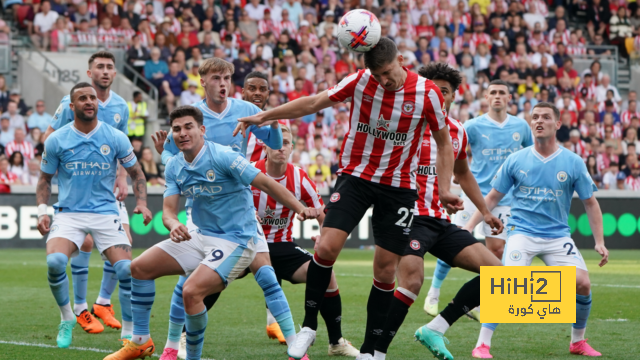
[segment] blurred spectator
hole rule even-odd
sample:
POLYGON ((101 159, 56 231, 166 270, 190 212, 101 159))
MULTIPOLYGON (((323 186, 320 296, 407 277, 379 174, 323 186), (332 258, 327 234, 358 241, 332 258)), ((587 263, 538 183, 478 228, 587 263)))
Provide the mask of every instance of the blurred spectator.
MULTIPOLYGON (((330 195, 329 182, 328 184, 326 176, 321 169, 317 169, 315 172, 313 179, 315 185, 318 193, 319 195, 326 196, 330 195)), ((330 176, 328 179, 331 180, 330 176)))
POLYGON ((132 43, 127 52, 127 59, 129 63, 137 72, 142 73, 143 70, 147 61, 151 57, 148 49, 141 45, 140 38, 137 34, 132 37, 132 43))
POLYGON ((157 46, 151 49, 150 55, 150 59, 146 61, 144 67, 143 71, 147 80, 149 80, 152 84, 158 88, 160 88, 163 80, 165 76, 169 71, 168 65, 165 60, 161 59, 161 51, 157 46))
POLYGON ((202 100, 202 97, 197 93, 198 85, 195 81, 191 79, 187 81, 187 89, 183 91, 180 96, 180 105, 190 105, 202 100))
POLYGON ((7 111, 1 115, 3 117, 7 117, 10 121, 10 128, 13 130, 20 128, 26 131, 25 126, 25 121, 22 115, 18 114, 18 106, 16 102, 10 101, 7 106, 7 111))
POLYGON ((133 91, 133 102, 127 102, 129 111, 129 115, 128 124, 129 132, 128 134, 130 138, 135 137, 140 137, 144 136, 145 132, 145 123, 148 118, 149 114, 147 107, 147 103, 143 99, 142 93, 138 91, 133 91))
POLYGON ((154 176, 158 178, 157 180, 159 184, 164 185, 164 179, 159 178, 160 175, 157 163, 153 159, 153 153, 150 147, 144 147, 142 150, 142 154, 140 160, 141 166, 145 175, 149 180, 149 176, 154 176))
POLYGON ((636 191, 640 191, 640 164, 636 163, 630 166, 630 173, 625 180, 625 188, 628 190, 636 191))
POLYGON ((294 90, 287 93, 287 97, 288 97, 290 102, 297 99, 301 97, 305 97, 310 95, 310 94, 303 90, 304 84, 305 84, 305 80, 301 78, 296 78, 294 84, 294 90))
POLYGON ((331 172, 330 167, 326 164, 325 160, 325 156, 319 153, 315 156, 314 163, 309 166, 308 170, 309 176, 315 178, 316 172, 320 171, 322 175, 322 181, 327 181, 331 179, 331 172))
POLYGON ((45 104, 44 100, 37 100, 35 106, 36 111, 31 114, 28 119, 27 124, 28 127, 32 132, 34 128, 39 128, 42 132, 46 131, 52 120, 52 115, 45 112, 45 104))
POLYGON ((10 120, 8 116, 2 115, 0 118, 0 144, 3 150, 2 153, 4 153, 4 149, 6 145, 10 142, 14 140, 14 130, 10 126, 10 120))
POLYGON ((0 155, 0 193, 10 193, 10 185, 15 184, 20 184, 20 181, 17 175, 16 175, 9 170, 9 160, 4 156, 0 155))
POLYGON ((34 45, 41 51, 45 51, 49 48, 50 32, 53 28, 56 21, 59 15, 57 12, 51 10, 51 5, 49 1, 43 1, 40 7, 41 11, 37 14, 35 16, 32 29, 31 39, 34 45))
POLYGON ((131 143, 133 148, 133 151, 138 161, 142 158, 142 153, 143 143, 141 138, 140 138, 135 137, 131 139, 131 143))
POLYGON ((617 180, 617 176, 619 171, 617 162, 610 162, 609 167, 605 169, 605 172, 603 176, 602 183, 602 187, 605 189, 616 189, 617 180))
POLYGON ((17 89, 13 89, 10 93, 10 101, 14 102, 17 104, 18 112, 20 115, 25 116, 30 115, 30 108, 29 108, 21 97, 21 92, 17 89))
MULTIPOLYGON (((205 97, 205 93, 204 89, 201 84, 201 78, 199 72, 199 63, 193 63, 193 64, 189 72, 186 73, 187 77, 188 80, 192 80, 197 86, 197 88, 196 93, 201 97, 199 98, 203 98, 205 97)), ((187 82, 183 82, 183 90, 186 90, 188 86, 187 82)))
POLYGON ((169 71, 166 75, 165 73, 164 79, 162 83, 162 88, 165 95, 164 99, 167 109, 168 114, 174 109, 175 103, 177 97, 181 96, 183 83, 187 80, 187 76, 180 69, 179 63, 174 61, 170 64, 169 71))
POLYGON ((8 103, 10 99, 10 95, 8 90, 7 88, 5 76, 0 74, 0 107, 4 113, 4 111, 6 111, 8 103))
POLYGON ((21 152, 19 151, 14 151, 9 157, 9 171, 16 175, 19 179, 25 171, 25 165, 26 161, 21 152))
POLYGON ((234 75, 233 73, 232 78, 233 83, 237 86, 244 87, 244 79, 246 75, 250 73, 253 69, 253 64, 245 49, 241 47, 238 52, 238 58, 233 61, 235 69, 234 75))
POLYGON ((5 145, 5 153, 7 157, 11 157, 14 152, 20 152, 23 159, 28 160, 34 157, 34 150, 33 145, 29 142, 25 140, 26 136, 25 132, 23 128, 16 128, 13 134, 14 140, 9 142, 5 145))
POLYGON ((637 130, 636 128, 631 127, 626 130, 624 139, 622 141, 622 154, 626 156, 628 153, 628 148, 630 144, 635 146, 636 155, 640 155, 640 141, 638 141, 637 130))
POLYGON ((602 75, 601 83, 596 88, 596 98, 597 102, 602 102, 606 100, 606 94, 608 90, 612 90, 614 93, 614 101, 620 103, 622 99, 621 98, 616 87, 610 84, 610 76, 606 74, 602 75))
POLYGON ((40 173, 40 161, 35 158, 28 161, 27 168, 22 174, 20 178, 22 184, 27 185, 36 186, 38 182, 40 173))

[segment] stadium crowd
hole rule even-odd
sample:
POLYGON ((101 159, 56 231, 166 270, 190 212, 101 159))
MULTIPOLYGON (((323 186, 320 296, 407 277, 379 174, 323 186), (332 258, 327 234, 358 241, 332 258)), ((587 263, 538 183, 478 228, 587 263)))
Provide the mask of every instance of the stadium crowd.
MULTIPOLYGON (((71 46, 125 47, 129 64, 159 89, 167 109, 201 100, 204 95, 197 70, 201 60, 214 56, 226 59, 235 65, 235 97, 240 98, 245 75, 254 70, 267 73, 272 87, 267 109, 304 96, 315 94, 335 85, 347 75, 364 67, 362 58, 339 47, 336 37, 340 16, 356 7, 372 11, 381 22, 382 34, 396 42, 408 69, 415 71, 431 61, 445 62, 462 72, 463 82, 457 92, 449 115, 463 122, 487 112, 490 106, 483 96, 490 80, 500 79, 509 83, 513 97, 509 113, 530 121, 530 110, 539 101, 554 102, 562 111, 562 126, 557 137, 561 144, 583 157, 596 184, 603 189, 626 189, 640 191, 640 143, 638 139, 640 113, 636 91, 630 91, 624 99, 596 59, 582 74, 575 70, 573 57, 586 54, 608 56, 612 51, 590 45, 614 45, 622 58, 635 58, 640 50, 640 12, 635 1, 573 0, 565 7, 562 1, 412 0, 405 2, 386 0, 339 1, 335 0, 292 0, 184 1, 107 0, 103 2, 25 0, 14 6, 15 24, 29 33, 35 46, 43 50, 62 51, 71 46), (568 17, 579 10, 586 12, 586 20, 568 17)), ((37 179, 37 158, 42 151, 40 135, 47 127, 52 115, 44 113, 44 102, 38 101, 33 110, 24 104, 18 91, 7 91, 4 78, 0 77, 0 146, 7 157, 0 158, 0 184, 34 184, 37 179)), ((301 119, 288 119, 295 143, 292 161, 308 172, 323 194, 327 194, 335 179, 342 141, 349 128, 349 106, 346 102, 301 119)), ((153 154, 136 136, 132 142, 151 185, 162 185, 162 167, 153 162, 153 154)))

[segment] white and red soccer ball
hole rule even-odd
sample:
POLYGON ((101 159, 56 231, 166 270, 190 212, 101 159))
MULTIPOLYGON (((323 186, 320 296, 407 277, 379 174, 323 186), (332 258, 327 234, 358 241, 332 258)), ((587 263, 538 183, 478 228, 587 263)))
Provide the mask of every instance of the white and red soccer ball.
POLYGON ((344 15, 340 21, 338 28, 338 40, 342 46, 352 51, 359 52, 366 52, 372 49, 379 41, 381 37, 381 26, 379 21, 375 15, 368 11, 360 9, 350 11, 344 15))

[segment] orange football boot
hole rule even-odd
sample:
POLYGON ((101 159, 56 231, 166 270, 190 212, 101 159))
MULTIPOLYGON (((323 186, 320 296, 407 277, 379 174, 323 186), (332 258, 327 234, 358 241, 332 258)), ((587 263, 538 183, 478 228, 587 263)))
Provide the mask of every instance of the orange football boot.
POLYGON ((104 326, 90 314, 87 310, 83 310, 79 316, 77 316, 77 323, 82 327, 85 332, 92 334, 96 334, 100 333, 104 331, 104 326))
POLYGON ((284 336, 280 328, 278 323, 277 322, 270 325, 267 325, 266 330, 267 334, 270 339, 277 339, 280 343, 281 344, 286 344, 286 341, 284 336))
POLYGON ((116 352, 105 357, 104 360, 124 360, 143 359, 147 357, 151 357, 155 350, 155 346, 151 338, 149 338, 146 343, 141 345, 137 344, 132 341, 128 341, 125 346, 116 352))
POLYGON ((100 319, 104 322, 104 325, 110 327, 114 329, 121 329, 122 325, 114 316, 115 315, 111 304, 107 305, 94 304, 92 307, 91 312, 96 317, 100 319))

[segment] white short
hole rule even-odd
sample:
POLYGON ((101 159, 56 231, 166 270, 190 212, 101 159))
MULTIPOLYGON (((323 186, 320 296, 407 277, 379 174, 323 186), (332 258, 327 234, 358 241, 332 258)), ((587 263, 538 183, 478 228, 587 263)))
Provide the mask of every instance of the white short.
POLYGON ((585 263, 573 240, 569 237, 565 237, 554 239, 546 239, 518 234, 514 234, 509 237, 506 243, 503 256, 503 262, 505 266, 530 266, 533 258, 537 256, 548 266, 575 266, 579 269, 588 271, 585 263))
POLYGON ((227 286, 234 280, 250 265, 254 258, 256 253, 256 245, 253 238, 244 246, 224 239, 203 235, 197 231, 190 231, 191 239, 178 243, 168 240, 163 241, 155 245, 173 257, 180 265, 188 277, 200 264, 207 266, 217 272, 223 280, 227 286))
MULTIPOLYGON (((268 253, 269 251, 268 245, 262 228, 260 224, 258 224, 257 227, 256 251, 256 253, 268 253)), ((192 208, 186 208, 187 221, 186 226, 189 231, 197 231, 198 227, 193 223, 191 215, 192 208)))
POLYGON ((87 234, 91 234, 94 240, 95 245, 101 254, 107 249, 116 245, 126 245, 131 246, 129 240, 123 228, 119 215, 108 215, 89 213, 74 213, 60 212, 54 215, 50 231, 47 240, 60 237, 67 239, 77 245, 78 249, 72 256, 76 256, 85 239, 87 234))
MULTIPOLYGON (((467 196, 462 196, 464 208, 465 209, 455 214, 453 224, 460 227, 465 226, 477 209, 471 200, 467 196)), ((510 213, 510 206, 497 206, 492 210, 492 214, 500 219, 505 225, 510 213)), ((507 239, 506 230, 497 235, 491 235, 491 227, 483 221, 481 226, 482 234, 486 237, 490 237, 505 240, 507 239)))
POLYGON ((119 215, 121 223, 124 224, 129 225, 129 221, 128 212, 127 210, 124 202, 117 201, 117 203, 119 210, 119 215))

